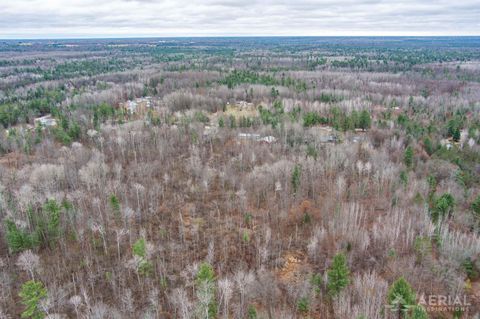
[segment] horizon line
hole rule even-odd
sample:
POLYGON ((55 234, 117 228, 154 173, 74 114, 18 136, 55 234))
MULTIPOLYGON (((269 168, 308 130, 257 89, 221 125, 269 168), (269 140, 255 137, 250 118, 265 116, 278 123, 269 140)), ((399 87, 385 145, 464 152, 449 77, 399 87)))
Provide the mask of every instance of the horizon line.
POLYGON ((118 40, 125 39, 177 39, 186 38, 184 39, 193 38, 457 38, 466 37, 473 38, 480 37, 480 34, 476 35, 465 34, 463 35, 451 35, 447 34, 443 35, 417 35, 413 34, 409 35, 404 35, 188 35, 166 36, 137 35, 135 36, 128 35, 122 36, 97 36, 49 37, 18 37, 0 38, 0 41, 15 41, 50 40, 105 40, 109 39, 113 40, 118 39, 118 40))

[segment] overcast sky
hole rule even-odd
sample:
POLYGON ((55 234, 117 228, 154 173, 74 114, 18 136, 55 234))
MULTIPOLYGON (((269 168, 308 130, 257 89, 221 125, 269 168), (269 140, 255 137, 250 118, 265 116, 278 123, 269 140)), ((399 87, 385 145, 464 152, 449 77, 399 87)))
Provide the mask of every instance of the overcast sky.
POLYGON ((0 0, 0 38, 120 37, 147 36, 234 36, 261 35, 315 35, 319 36, 332 35, 480 35, 480 0, 398 0, 394 1, 358 0, 259 0, 255 1, 231 0, 58 0, 0 0))

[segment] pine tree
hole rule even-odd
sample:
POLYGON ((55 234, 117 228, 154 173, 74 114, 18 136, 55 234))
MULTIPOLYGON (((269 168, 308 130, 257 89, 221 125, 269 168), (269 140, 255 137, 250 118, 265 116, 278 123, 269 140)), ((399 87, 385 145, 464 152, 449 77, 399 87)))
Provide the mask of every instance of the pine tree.
POLYGON ((218 121, 218 124, 220 128, 222 128, 226 125, 225 124, 223 117, 220 117, 218 121))
POLYGON ((22 312, 21 317, 24 318, 41 319, 45 317, 45 313, 40 307, 40 302, 47 297, 47 291, 42 282, 31 280, 24 283, 21 288, 19 295, 22 299, 21 303, 25 306, 25 310, 22 312))
POLYGON ((197 296, 199 300, 199 304, 200 306, 198 310, 200 318, 215 318, 217 311, 217 304, 215 300, 215 273, 211 265, 207 263, 202 263, 199 267, 196 278, 197 284, 197 296))
POLYGON ((133 244, 132 249, 133 255, 144 258, 146 257, 146 242, 144 238, 140 238, 142 239, 139 239, 133 244))
POLYGON ((459 128, 458 127, 454 129, 452 133, 452 138, 455 142, 459 142, 461 137, 461 132, 459 128))
POLYGON ((60 235, 61 231, 60 230, 60 215, 61 209, 55 200, 48 200, 46 204, 44 205, 43 209, 47 216, 48 221, 47 228, 48 244, 51 245, 55 243, 60 235))
POLYGON ((144 238, 140 238, 142 239, 138 239, 133 245, 132 248, 132 252, 134 256, 136 256, 138 261, 137 266, 137 273, 143 276, 149 276, 153 271, 153 265, 149 259, 148 261, 146 242, 144 238))
POLYGON ((412 306, 416 304, 416 296, 415 292, 407 281, 401 276, 398 280, 393 283, 389 290, 387 294, 387 300, 392 310, 393 310, 400 315, 403 315, 405 319, 407 314, 412 306))
POLYGON ((6 230, 6 240, 9 248, 12 253, 18 252, 32 248, 33 244, 34 244, 31 235, 24 230, 18 228, 14 222, 10 220, 5 220, 6 230))
POLYGON ((414 160, 414 152, 412 147, 410 146, 408 146, 405 151, 404 156, 404 162, 407 167, 408 168, 412 168, 414 160))
POLYGON ((476 198, 471 205, 471 208, 474 214, 477 218, 480 218, 480 195, 476 197, 476 198))
POLYGON ((449 193, 445 193, 435 201, 434 206, 431 212, 431 216, 434 223, 435 223, 444 218, 445 218, 449 217, 452 213, 455 205, 455 201, 454 197, 450 194, 449 193))
POLYGON ((294 193, 297 193, 298 190, 300 185, 301 169, 302 168, 298 165, 295 165, 294 169, 292 173, 291 181, 292 187, 294 193))
POLYGON ((360 114, 359 121, 359 128, 361 128, 363 130, 369 129, 371 125, 371 118, 370 114, 367 110, 363 110, 360 114))
POLYGON ((429 137, 425 137, 423 142, 425 151, 428 153, 426 154, 432 155, 434 151, 434 146, 430 138, 429 137))
POLYGON ((117 219, 121 218, 120 217, 121 212, 121 208, 120 203, 117 197, 113 194, 110 197, 110 205, 117 219))
POLYGON ((337 295, 350 283, 349 276, 350 273, 348 268, 345 254, 341 253, 335 255, 331 266, 327 273, 328 278, 328 282, 327 287, 329 293, 332 297, 337 295))

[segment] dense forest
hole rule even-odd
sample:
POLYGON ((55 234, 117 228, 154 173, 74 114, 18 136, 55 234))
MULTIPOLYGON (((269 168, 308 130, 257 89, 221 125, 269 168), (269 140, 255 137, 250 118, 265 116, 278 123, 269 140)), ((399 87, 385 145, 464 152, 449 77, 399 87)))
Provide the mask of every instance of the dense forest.
POLYGON ((0 318, 125 318, 372 319, 479 318, 480 307, 480 38, 476 37, 278 37, 237 38, 187 38, 47 40, 0 40, 0 318))

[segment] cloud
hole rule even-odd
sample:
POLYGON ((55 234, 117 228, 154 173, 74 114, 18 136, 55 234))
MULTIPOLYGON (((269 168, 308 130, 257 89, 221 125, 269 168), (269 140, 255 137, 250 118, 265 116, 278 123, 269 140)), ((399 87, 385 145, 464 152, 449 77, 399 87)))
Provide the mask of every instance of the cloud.
POLYGON ((427 0, 400 0, 396 1, 384 0, 255 0, 249 1, 231 0, 72 0, 3 0, 0 9, 0 38, 32 38, 105 36, 110 37, 135 36, 211 36, 260 35, 453 35, 480 35, 480 7, 477 0, 465 0, 455 2, 444 0, 433 1, 427 0))

